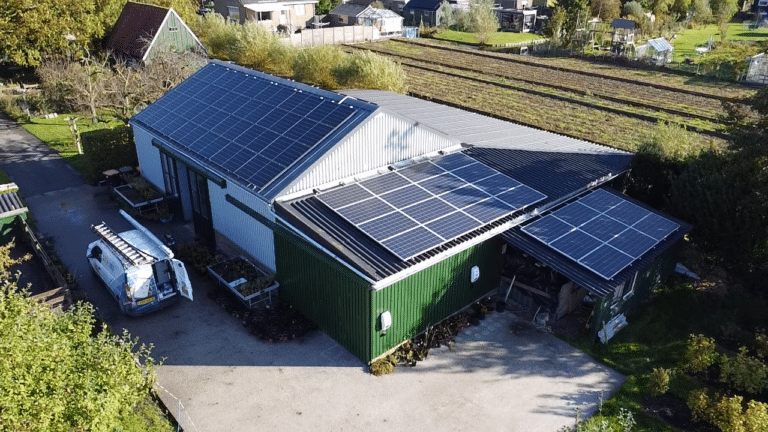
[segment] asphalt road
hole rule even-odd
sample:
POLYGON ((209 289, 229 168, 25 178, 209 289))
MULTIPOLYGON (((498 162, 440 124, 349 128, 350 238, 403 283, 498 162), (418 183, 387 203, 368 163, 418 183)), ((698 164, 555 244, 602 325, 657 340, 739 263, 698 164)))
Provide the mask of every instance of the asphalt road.
MULTIPOLYGON (((145 317, 131 318, 121 315, 116 304, 90 272, 85 257, 86 245, 95 239, 89 225, 104 221, 117 232, 131 228, 119 215, 107 189, 86 184, 76 171, 33 137, 0 114, 0 168, 16 182, 37 223, 37 230, 54 241, 55 249, 106 322, 116 331, 125 328, 142 342, 154 344, 154 356, 165 361, 157 370, 160 396, 187 431, 449 431, 556 431, 573 423, 576 407, 588 414, 595 411, 599 398, 607 398, 625 378, 551 335, 531 327, 518 335, 508 330, 518 319, 510 313, 494 314, 461 335, 452 349, 433 350, 428 359, 414 368, 400 368, 392 375, 377 378, 368 374, 364 364, 319 330, 297 341, 271 345, 254 339, 236 319, 228 315, 206 295, 210 283, 191 272, 196 301, 182 301, 170 308, 145 317)), ((158 235, 170 229, 180 238, 192 236, 188 226, 149 225, 158 235)))

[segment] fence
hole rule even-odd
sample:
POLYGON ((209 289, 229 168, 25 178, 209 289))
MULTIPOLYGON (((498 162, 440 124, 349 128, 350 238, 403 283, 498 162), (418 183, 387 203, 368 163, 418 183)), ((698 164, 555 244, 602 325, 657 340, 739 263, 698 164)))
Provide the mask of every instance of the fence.
POLYGON ((335 44, 356 43, 380 39, 380 33, 377 28, 370 26, 345 26, 341 27, 336 27, 317 29, 305 29, 298 33, 290 35, 290 42, 296 46, 335 44))
POLYGON ((69 285, 67 281, 58 269, 35 235, 24 219, 19 216, 17 219, 19 225, 24 232, 25 238, 34 250, 36 255, 41 259, 47 271, 58 287, 52 290, 33 296, 37 300, 42 302, 55 311, 65 311, 71 304, 71 295, 69 291, 69 285))

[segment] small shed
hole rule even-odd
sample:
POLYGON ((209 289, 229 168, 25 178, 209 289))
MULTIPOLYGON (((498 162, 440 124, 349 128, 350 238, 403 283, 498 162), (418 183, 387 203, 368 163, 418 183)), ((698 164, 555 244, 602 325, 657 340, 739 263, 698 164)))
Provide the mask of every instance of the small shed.
POLYGON ((665 38, 649 39, 645 44, 641 45, 636 48, 636 57, 645 59, 651 63, 656 65, 661 66, 671 61, 674 48, 665 38))
POLYGON ((376 27, 382 36, 393 35, 401 35, 403 26, 403 17, 392 11, 387 9, 381 9, 375 8, 369 5, 363 5, 351 3, 342 3, 328 13, 328 19, 333 26, 359 25, 376 27))
POLYGON ((13 238, 17 217, 20 216, 25 219, 28 215, 28 210, 18 194, 18 186, 14 183, 0 185, 0 241, 3 245, 13 238))
POLYGON ((612 45, 634 45, 634 39, 636 23, 632 20, 622 19, 614 19, 611 23, 611 27, 613 31, 612 40, 612 45))
POLYGON ((537 11, 533 9, 497 9, 496 14, 500 24, 500 28, 510 30, 521 33, 533 31, 536 24, 537 15, 537 11))
POLYGON ((768 57, 763 53, 762 53, 749 57, 749 65, 745 80, 746 82, 754 84, 760 84, 764 85, 768 84, 768 57))
POLYGON ((158 52, 167 51, 191 51, 208 54, 203 45, 175 11, 171 8, 164 8, 152 5, 128 2, 125 6, 115 25, 106 47, 114 58, 138 64, 151 60, 158 52))
POLYGON ((419 26, 423 25, 429 27, 436 27, 440 25, 441 19, 441 6, 442 4, 440 0, 410 0, 403 8, 404 23, 408 26, 419 26))

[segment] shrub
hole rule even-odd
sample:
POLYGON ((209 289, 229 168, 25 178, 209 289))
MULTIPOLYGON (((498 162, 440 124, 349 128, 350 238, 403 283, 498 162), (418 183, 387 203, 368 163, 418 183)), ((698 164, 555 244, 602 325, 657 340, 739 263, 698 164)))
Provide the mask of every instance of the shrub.
POLYGON ((334 74, 340 86, 344 88, 371 89, 382 89, 402 93, 406 92, 405 74, 399 65, 384 57, 369 51, 356 51, 345 59, 344 63, 333 69, 334 74))
POLYGON ((724 357, 721 362, 720 368, 721 372, 720 379, 737 389, 753 394, 758 393, 768 388, 768 367, 758 359, 747 355, 747 349, 743 346, 735 357, 724 357))
POLYGON ((690 335, 687 348, 683 358, 683 370, 691 372, 703 372, 717 361, 717 357, 716 348, 714 339, 706 337, 702 335, 690 335))
POLYGON ((670 379, 674 374, 674 370, 670 369, 660 368, 654 368, 650 375, 649 392, 652 396, 657 396, 663 394, 667 392, 669 388, 670 379))
POLYGON ((756 354, 759 358, 764 359, 768 356, 768 335, 761 333, 755 334, 755 350, 756 354))
POLYGON ((747 409, 744 415, 745 431, 748 432, 761 432, 768 431, 768 404, 758 402, 753 400, 748 403, 747 409))
POLYGON ((339 85, 333 71, 333 66, 341 64, 346 55, 340 48, 334 45, 321 45, 317 46, 312 46, 300 49, 294 58, 292 67, 295 80, 314 85, 331 90, 338 89, 339 85))
POLYGON ((711 397, 702 390, 698 390, 691 393, 688 398, 687 403, 692 412, 693 421, 704 421, 714 425, 724 432, 763 432, 768 430, 768 404, 750 400, 745 411, 743 407, 743 400, 741 396, 730 397, 721 396, 711 397))
POLYGON ((396 367, 397 359, 393 360, 392 356, 390 356, 374 361, 369 367, 369 371, 372 375, 377 376, 385 375, 394 372, 396 367))
POLYGON ((96 179, 104 171, 125 166, 136 166, 138 162, 136 150, 131 130, 127 125, 113 129, 103 129, 82 133, 81 137, 87 173, 85 174, 92 180, 96 179))

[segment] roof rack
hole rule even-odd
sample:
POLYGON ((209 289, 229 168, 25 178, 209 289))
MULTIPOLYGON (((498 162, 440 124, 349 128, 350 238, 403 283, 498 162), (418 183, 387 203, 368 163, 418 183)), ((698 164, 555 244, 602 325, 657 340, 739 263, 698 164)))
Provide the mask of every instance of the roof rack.
POLYGON ((104 240, 106 245, 110 247, 132 265, 151 264, 155 259, 150 255, 127 242, 121 237, 107 226, 104 221, 99 225, 92 225, 91 228, 100 238, 104 240))

